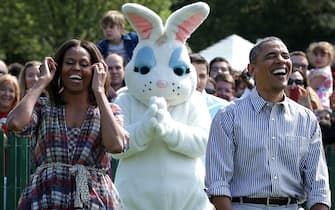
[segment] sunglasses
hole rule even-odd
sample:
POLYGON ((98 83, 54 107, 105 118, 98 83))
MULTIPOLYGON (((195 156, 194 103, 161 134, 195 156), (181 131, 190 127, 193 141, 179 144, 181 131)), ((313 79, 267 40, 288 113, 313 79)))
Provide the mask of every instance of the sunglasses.
POLYGON ((303 80, 295 79, 289 79, 288 81, 288 85, 292 85, 294 83, 297 85, 303 85, 304 83, 304 81, 303 80))

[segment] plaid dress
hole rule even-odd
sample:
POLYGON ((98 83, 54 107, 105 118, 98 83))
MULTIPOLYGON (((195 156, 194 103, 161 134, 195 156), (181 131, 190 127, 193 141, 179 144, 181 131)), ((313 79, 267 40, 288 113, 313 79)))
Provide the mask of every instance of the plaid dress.
MULTIPOLYGON (((101 143, 100 114, 97 107, 90 106, 87 112, 87 117, 80 128, 67 128, 65 121, 65 110, 64 106, 51 106, 46 98, 40 98, 34 108, 31 122, 20 135, 31 135, 32 146, 34 155, 34 161, 37 168, 34 174, 32 174, 28 185, 23 192, 19 201, 18 209, 22 210, 33 209, 99 209, 110 210, 121 209, 121 201, 117 191, 106 171, 110 168, 111 155, 107 153, 101 143), (86 201, 84 194, 77 194, 84 190, 78 190, 81 185, 86 188, 86 201)), ((111 103, 111 105, 114 115, 121 124, 122 120, 119 107, 111 103)))

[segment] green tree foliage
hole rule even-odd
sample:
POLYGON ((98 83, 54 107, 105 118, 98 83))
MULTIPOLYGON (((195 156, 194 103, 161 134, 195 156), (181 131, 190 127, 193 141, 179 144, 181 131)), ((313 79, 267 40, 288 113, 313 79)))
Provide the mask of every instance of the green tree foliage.
MULTIPOLYGON (((25 61, 35 59, 40 60, 44 57, 52 55, 57 47, 64 41, 71 38, 87 39, 96 42, 103 37, 100 25, 101 18, 105 12, 111 9, 120 9, 123 3, 130 2, 142 4, 152 9, 165 20, 171 12, 187 4, 194 2, 194 0, 136 0, 130 1, 116 0, 2 0, 0 10, 0 59, 4 59, 7 63, 18 62, 24 63, 25 61)), ((211 11, 206 21, 194 32, 189 40, 190 47, 196 52, 205 48, 231 34, 238 34, 253 42, 260 38, 270 35, 278 36, 286 42, 290 50, 305 49, 311 41, 326 40, 335 43, 335 2, 331 0, 252 0, 204 0, 209 4, 211 11)), ((128 25, 127 30, 133 30, 128 25)))
MULTIPOLYGON (((310 42, 314 41, 325 40, 334 43, 335 39, 335 2, 331 0, 261 0, 205 0, 210 5, 211 11, 209 17, 190 38, 189 43, 193 51, 199 51, 222 39, 231 34, 238 34, 253 42, 260 38, 271 35, 277 36, 283 39, 287 44, 290 50, 305 50, 310 42)), ((171 8, 174 10, 186 4, 194 2, 189 0, 173 0, 171 8)))
MULTIPOLYGON (((96 42, 103 38, 100 22, 102 16, 109 10, 121 10, 122 5, 127 2, 138 3, 146 6, 158 13, 161 17, 166 18, 170 13, 169 8, 172 2, 164 0, 135 0, 131 1, 117 0, 13 0, 2 0, 0 11, 0 59, 4 59, 8 64, 14 62, 19 62, 23 63, 31 59, 41 60, 46 56, 52 56, 56 48, 64 41, 73 38, 90 40, 96 42)), ((129 25, 127 29, 132 30, 129 25)))

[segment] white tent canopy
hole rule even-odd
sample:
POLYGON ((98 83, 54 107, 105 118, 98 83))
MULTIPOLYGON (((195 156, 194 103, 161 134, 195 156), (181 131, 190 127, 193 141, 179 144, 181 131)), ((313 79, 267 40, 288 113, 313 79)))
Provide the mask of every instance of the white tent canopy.
POLYGON ((247 66, 249 62, 249 53, 254 44, 247 40, 235 34, 233 34, 223 39, 209 47, 199 52, 199 54, 200 54, 205 57, 208 62, 210 62, 213 58, 218 57, 223 57, 228 60, 234 70, 243 71, 247 66))

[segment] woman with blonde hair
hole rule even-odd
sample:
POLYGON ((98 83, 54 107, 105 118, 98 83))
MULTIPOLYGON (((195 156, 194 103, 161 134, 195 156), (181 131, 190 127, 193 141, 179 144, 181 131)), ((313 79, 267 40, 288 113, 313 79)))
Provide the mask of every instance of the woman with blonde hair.
POLYGON ((39 78, 40 74, 40 72, 39 68, 41 64, 41 62, 39 61, 30 61, 25 64, 23 69, 22 70, 19 75, 19 82, 21 93, 20 95, 22 99, 23 97, 32 87, 39 78))
POLYGON ((3 128, 4 133, 7 133, 7 129, 6 125, 7 117, 8 113, 17 105, 20 99, 20 91, 18 82, 16 77, 9 74, 5 74, 5 75, 0 76, 0 123, 2 130, 3 128))

